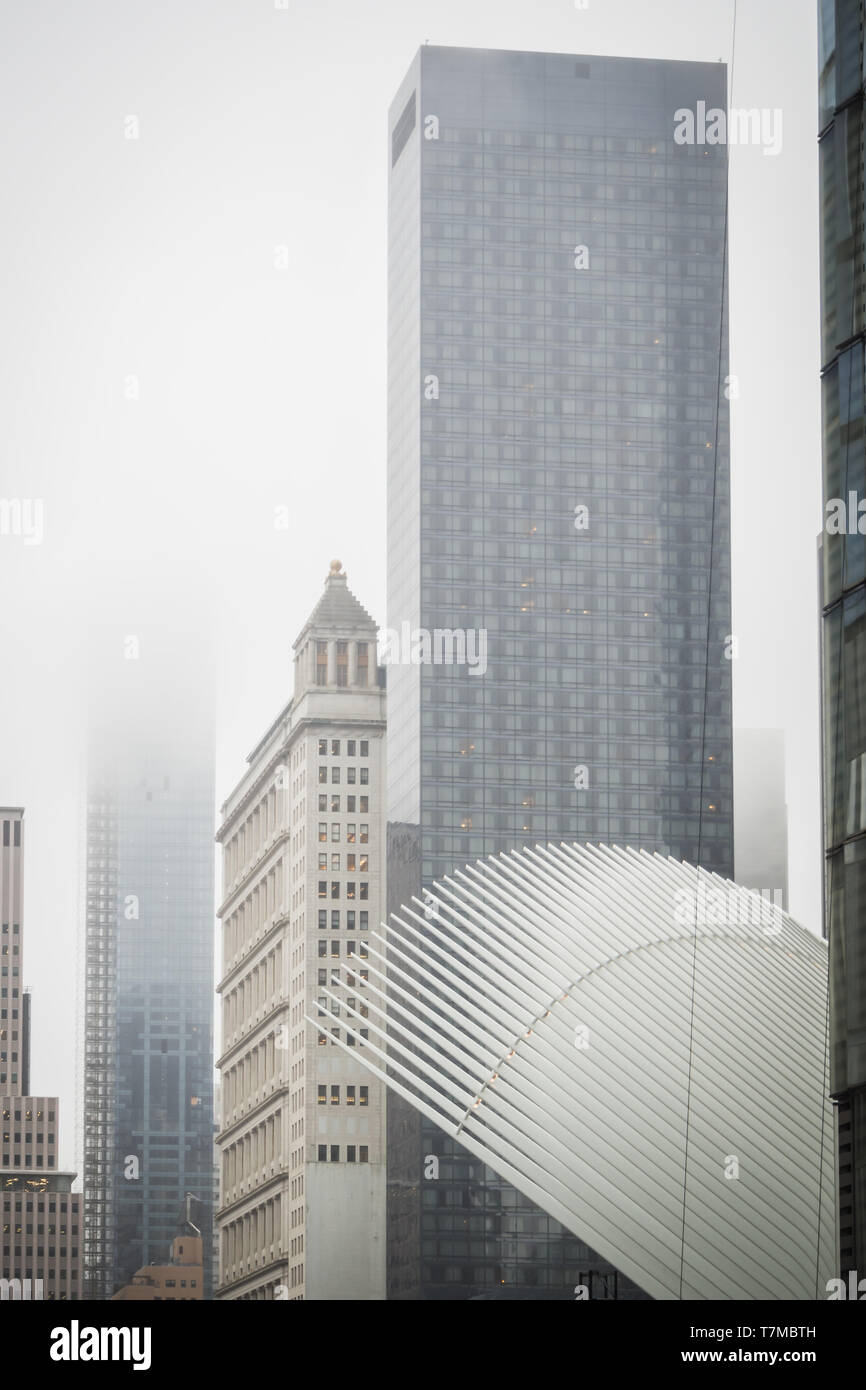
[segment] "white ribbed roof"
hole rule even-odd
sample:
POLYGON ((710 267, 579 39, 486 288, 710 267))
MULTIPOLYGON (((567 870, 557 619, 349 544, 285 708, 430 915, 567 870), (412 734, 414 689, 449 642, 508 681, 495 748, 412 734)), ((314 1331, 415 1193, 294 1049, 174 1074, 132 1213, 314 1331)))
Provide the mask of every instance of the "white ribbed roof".
MULTIPOLYGON (((369 1028, 369 1040, 352 1055, 656 1299, 815 1299, 834 1272, 833 1116, 826 1095, 827 952, 825 944, 760 896, 697 868, 626 848, 550 845, 481 861, 437 885, 431 902, 407 905, 370 942, 367 1018, 339 1003, 347 1033, 369 1028)), ((330 1034, 333 1018, 313 1025, 330 1034)))

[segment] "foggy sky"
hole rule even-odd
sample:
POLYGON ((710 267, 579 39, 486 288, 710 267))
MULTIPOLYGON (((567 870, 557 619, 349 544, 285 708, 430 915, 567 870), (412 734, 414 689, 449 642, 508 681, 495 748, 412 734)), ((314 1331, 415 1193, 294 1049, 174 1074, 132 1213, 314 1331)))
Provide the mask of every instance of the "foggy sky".
MULTIPOLYGON (((0 536, 0 803, 27 807, 27 982, 33 989, 33 1088, 63 1097, 62 1162, 72 1164, 75 996, 70 984, 82 899, 83 655, 93 628, 116 637, 134 629, 143 604, 171 614, 180 628, 206 599, 218 642, 216 803, 228 795, 249 750, 290 695, 291 643, 319 596, 330 559, 341 558, 358 599, 384 625, 387 106, 420 43, 730 62, 732 0, 594 0, 582 11, 570 0, 385 0, 367 7, 345 1, 185 0, 145 5, 125 0, 44 1, 33 7, 7 0, 0 11, 0 155, 6 210, 0 229, 5 288, 0 367, 4 389, 0 497, 44 499, 45 539, 38 547, 0 536), (275 508, 290 504, 289 529, 274 529, 275 508)), ((813 0, 739 0, 732 104, 783 109, 785 142, 777 159, 751 148, 731 149, 731 368, 740 386, 732 405, 733 625, 740 651, 734 670, 734 725, 785 730, 791 912, 814 931, 821 920, 816 536, 820 527, 816 18, 813 0)))

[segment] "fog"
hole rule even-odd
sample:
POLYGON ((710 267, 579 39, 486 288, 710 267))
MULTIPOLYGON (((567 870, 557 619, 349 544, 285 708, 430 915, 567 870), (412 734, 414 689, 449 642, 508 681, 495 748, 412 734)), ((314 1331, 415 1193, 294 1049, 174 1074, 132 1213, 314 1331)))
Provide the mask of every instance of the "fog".
MULTIPOLYGON (((62 1163, 73 1165, 75 938, 82 920, 85 732, 94 673, 124 662, 123 641, 154 622, 215 644, 216 815, 254 743, 290 695, 291 644, 318 597, 332 557, 343 560, 353 592, 384 627, 387 107, 416 49, 425 43, 731 62, 732 4, 633 0, 475 0, 386 0, 369 7, 338 0, 206 0, 141 5, 125 0, 44 1, 38 6, 6 3, 0 22, 4 307, 0 359, 3 387, 0 498, 42 500, 42 543, 0 534, 0 804, 26 806, 26 983, 33 987, 33 1089, 62 1096, 62 1163)), ((730 247, 732 438, 735 726, 784 731, 791 913, 812 930, 820 929, 817 535, 820 525, 816 20, 813 0, 740 0, 731 102, 783 112, 783 143, 775 158, 749 147, 731 148, 730 247)))

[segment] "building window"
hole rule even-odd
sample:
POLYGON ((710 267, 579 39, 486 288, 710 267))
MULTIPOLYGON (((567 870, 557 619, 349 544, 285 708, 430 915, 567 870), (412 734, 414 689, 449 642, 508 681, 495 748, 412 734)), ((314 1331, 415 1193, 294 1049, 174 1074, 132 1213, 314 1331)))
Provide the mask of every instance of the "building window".
POLYGON ((317 1016, 322 1017, 326 1016, 327 1010, 327 997, 323 995, 318 997, 317 1004, 318 1002, 318 1011, 317 1016))
POLYGON ((347 1085, 346 1092, 346 1105, 354 1105, 356 1097, 356 1089, 355 1085, 347 1085))
POLYGON ((353 854, 348 854, 346 868, 347 872, 356 872, 356 856, 353 854))
POLYGON ((346 925, 348 930, 354 930, 355 926, 355 917, 356 915, 354 910, 347 910, 347 916, 346 925))
POLYGON ((355 885, 354 881, 348 881, 346 885, 347 893, 347 898, 351 900, 355 899, 355 885))
POLYGON ((331 940, 331 959, 339 959, 340 955, 340 944, 339 940, 331 940))
POLYGON ((331 744, 331 756, 340 756, 340 739, 332 739, 331 744))
POLYGON ((333 822, 331 828, 331 842, 339 842, 340 838, 340 826, 338 822, 333 822))
POLYGON ((368 872, 368 854, 361 854, 359 861, 359 872, 364 873, 368 872))
POLYGON ((355 740, 347 740, 347 757, 356 757, 356 744, 355 740))
POLYGON ((341 770, 339 766, 333 766, 331 769, 331 780, 332 784, 339 784, 341 779, 341 770))
POLYGON ((360 898, 363 900, 367 900, 369 895, 368 893, 369 885, 367 882, 362 882, 360 885, 360 898))
POLYGON ((362 785, 367 785, 369 782, 369 769, 363 766, 360 770, 360 781, 362 785))
POLYGON ((327 1161, 327 1146, 324 1144, 319 1144, 317 1148, 317 1155, 318 1161, 322 1162, 327 1161))
POLYGON ((346 769, 347 773, 347 784, 354 785, 356 781, 356 770, 354 766, 351 766, 346 769))
POLYGON ((362 1106, 367 1106, 369 1097, 369 1088, 365 1085, 360 1085, 360 1091, 359 1104, 362 1106))
POLYGON ((369 665, 368 644, 360 642, 357 645, 357 657, 358 679, 359 685, 366 686, 368 683, 368 675, 369 665))
POLYGON ((320 987, 323 987, 327 985, 327 968, 319 968, 317 972, 317 982, 320 987))
POLYGON ((328 743, 327 738, 318 738, 318 752, 319 756, 327 756, 327 745, 328 743))
POLYGON ((339 1145, 330 1145, 330 1162, 339 1162, 339 1145))
POLYGON ((327 766, 321 765, 318 770, 318 784, 327 783, 327 766))
POLYGON ((318 897, 321 898, 327 897, 327 881, 318 881, 318 897))
POLYGON ((340 886, 339 881, 332 881, 331 886, 331 900, 339 899, 340 895, 340 886))
POLYGON ((325 958, 327 955, 327 941, 319 938, 317 952, 319 958, 325 958))
POLYGON ((340 872, 340 853, 332 853, 331 858, 331 872, 340 872))
POLYGON ((355 843, 356 837, 356 825, 353 823, 348 823, 346 836, 347 842, 351 844, 355 843))
POLYGON ((318 837, 320 842, 327 842, 327 822, 319 823, 318 828, 318 837))
POLYGON ((348 642, 339 640, 336 644, 336 665, 337 685, 340 687, 348 687, 348 642))
POLYGON ((354 813, 356 808, 356 799, 354 795, 347 796, 347 813, 354 813))
POLYGON ((327 809, 327 794, 319 794, 318 799, 318 808, 319 812, 325 812, 327 809))
POLYGON ((369 756, 369 740, 362 740, 360 743, 360 755, 363 759, 369 756))
POLYGON ((332 794, 331 799, 331 813, 340 813, 340 794, 332 794))
POLYGON ((327 926, 327 909, 318 909, 318 926, 319 930, 324 930, 327 926))
POLYGON ((360 911, 360 929, 363 930, 368 929, 368 911, 360 911))
POLYGON ((347 1162, 355 1162, 355 1157, 356 1151, 354 1145, 347 1145, 347 1162))
POLYGON ((368 1162, 368 1146, 364 1145, 360 1145, 360 1162, 368 1162))
POLYGON ((326 1105, 326 1100, 327 1096, 326 1085, 320 1083, 317 1088, 317 1104, 322 1106, 326 1105))
POLYGON ((332 1105, 339 1104, 339 1093, 340 1089, 339 1085, 333 1085, 332 1083, 331 1087, 330 1102, 332 1105))
POLYGON ((369 827, 368 823, 361 823, 360 830, 360 843, 364 844, 368 843, 369 837, 369 827))
POLYGON ((316 684, 324 687, 327 683, 327 642, 317 641, 316 646, 316 684))
POLYGON ((318 856, 318 867, 319 871, 327 871, 328 863, 328 858, 327 853, 320 853, 318 856))
POLYGON ((360 804, 359 808, 361 813, 367 813, 369 810, 369 796, 360 796, 360 804))

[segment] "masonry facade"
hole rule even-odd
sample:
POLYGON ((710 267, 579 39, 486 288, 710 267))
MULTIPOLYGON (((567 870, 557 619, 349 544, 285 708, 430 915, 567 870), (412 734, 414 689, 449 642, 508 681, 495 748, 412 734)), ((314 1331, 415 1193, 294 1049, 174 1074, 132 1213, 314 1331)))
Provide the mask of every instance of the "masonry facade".
POLYGON ((29 1074, 29 1039, 25 1034, 23 976, 24 940, 23 887, 24 814, 22 808, 0 809, 0 1012, 0 1299, 22 1298, 64 1301, 83 1297, 82 1195, 71 1190, 76 1174, 59 1170, 59 1098, 25 1095, 25 1079, 29 1074))
POLYGON ((322 598, 294 644, 294 696, 248 758, 248 770, 222 808, 223 900, 218 913, 222 923, 223 965, 219 990, 222 1012, 219 1238, 220 1261, 218 1298, 366 1300, 385 1297, 385 1158, 383 1089, 337 1046, 343 1009, 365 1014, 367 941, 384 913, 384 798, 385 696, 376 659, 376 624, 350 592, 338 562, 333 563, 322 598))

